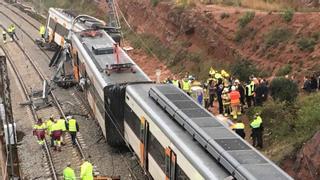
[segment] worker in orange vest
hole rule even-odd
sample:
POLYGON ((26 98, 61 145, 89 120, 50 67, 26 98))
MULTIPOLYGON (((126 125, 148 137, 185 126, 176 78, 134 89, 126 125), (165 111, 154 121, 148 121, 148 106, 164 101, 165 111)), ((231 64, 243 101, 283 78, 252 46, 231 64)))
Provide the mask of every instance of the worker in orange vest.
POLYGON ((229 93, 230 101, 232 112, 233 119, 237 119, 237 116, 241 114, 240 107, 240 94, 238 90, 237 92, 236 86, 232 86, 231 88, 231 92, 229 93))

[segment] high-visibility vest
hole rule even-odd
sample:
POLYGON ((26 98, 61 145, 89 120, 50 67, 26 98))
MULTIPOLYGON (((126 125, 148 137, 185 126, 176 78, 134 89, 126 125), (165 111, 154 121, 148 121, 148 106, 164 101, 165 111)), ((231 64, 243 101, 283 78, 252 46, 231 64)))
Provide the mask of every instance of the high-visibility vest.
POLYGON ((44 35, 45 33, 45 29, 46 31, 45 26, 41 25, 39 31, 40 35, 44 35))
POLYGON ((215 79, 219 79, 222 78, 221 74, 219 73, 215 73, 215 77, 214 75, 215 79))
POLYGON ((250 125, 252 128, 259 128, 261 126, 262 122, 262 118, 259 116, 257 116, 256 119, 253 120, 250 125))
POLYGON ((239 104, 240 102, 240 93, 237 91, 232 91, 229 93, 230 99, 231 104, 239 104))
POLYGON ((179 87, 179 80, 172 80, 172 84, 177 87, 179 87))
POLYGON ((35 126, 34 124, 34 129, 37 130, 45 130, 46 129, 46 125, 43 123, 40 125, 36 124, 35 126))
POLYGON ((237 123, 234 125, 234 129, 244 129, 245 127, 246 126, 242 123, 237 123))
POLYGON ((62 131, 66 131, 65 120, 63 119, 58 119, 57 122, 59 126, 62 131))
POLYGON ((69 167, 67 167, 63 170, 63 174, 64 180, 76 180, 76 178, 75 173, 73 169, 69 167))
POLYGON ((247 96, 253 96, 254 90, 254 86, 255 86, 253 81, 251 81, 250 84, 246 85, 246 89, 247 93, 246 92, 247 96))
POLYGON ((69 119, 68 124, 69 132, 77 132, 76 124, 76 120, 74 119, 69 119))
POLYGON ((50 119, 45 122, 48 135, 49 134, 51 134, 52 128, 53 123, 54 125, 53 121, 51 121, 50 119))
POLYGON ((189 92, 191 88, 191 85, 189 81, 183 80, 182 83, 183 88, 182 88, 185 92, 189 92))
POLYGON ((93 180, 93 168, 92 164, 86 161, 81 165, 81 169, 80 176, 81 180, 93 180))
POLYGON ((61 128, 58 123, 58 122, 54 123, 53 123, 51 127, 51 131, 53 131, 51 132, 61 130, 61 128))

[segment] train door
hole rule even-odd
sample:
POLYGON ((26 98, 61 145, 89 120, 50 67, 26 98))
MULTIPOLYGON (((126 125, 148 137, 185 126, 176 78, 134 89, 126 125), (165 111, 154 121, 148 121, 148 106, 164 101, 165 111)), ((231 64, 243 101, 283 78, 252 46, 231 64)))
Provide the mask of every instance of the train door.
POLYGON ((144 117, 141 117, 140 120, 140 161, 143 168, 148 172, 148 147, 149 129, 149 125, 148 121, 146 121, 144 117))
POLYGON ((165 150, 165 168, 166 180, 175 180, 176 178, 176 154, 172 151, 170 147, 167 147, 165 150))

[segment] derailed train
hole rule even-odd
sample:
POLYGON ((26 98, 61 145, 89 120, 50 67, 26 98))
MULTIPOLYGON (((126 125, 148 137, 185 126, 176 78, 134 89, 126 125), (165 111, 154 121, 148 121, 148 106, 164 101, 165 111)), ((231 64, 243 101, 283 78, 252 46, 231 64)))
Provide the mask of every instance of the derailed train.
POLYGON ((195 102, 181 90, 171 85, 162 85, 153 83, 149 78, 121 48, 117 46, 109 34, 104 30, 93 28, 93 24, 104 24, 99 20, 85 16, 77 18, 62 10, 50 8, 47 25, 47 33, 51 41, 55 41, 58 45, 63 46, 66 42, 70 43, 70 52, 72 52, 72 61, 74 77, 79 82, 85 82, 84 87, 86 98, 109 144, 115 146, 127 146, 131 147, 139 159, 141 166, 151 179, 193 179, 197 180, 204 179, 223 179, 227 178, 242 179, 293 179, 241 138, 222 124, 212 115, 195 102))

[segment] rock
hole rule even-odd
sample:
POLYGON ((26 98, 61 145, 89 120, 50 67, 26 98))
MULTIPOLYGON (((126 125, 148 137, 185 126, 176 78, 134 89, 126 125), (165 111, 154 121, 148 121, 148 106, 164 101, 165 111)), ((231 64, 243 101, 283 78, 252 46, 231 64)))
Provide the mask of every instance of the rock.
POLYGON ((319 152, 320 146, 320 131, 319 131, 308 141, 307 141, 297 155, 294 165, 293 169, 295 173, 294 176, 295 179, 316 179, 320 174, 320 150, 319 152))

